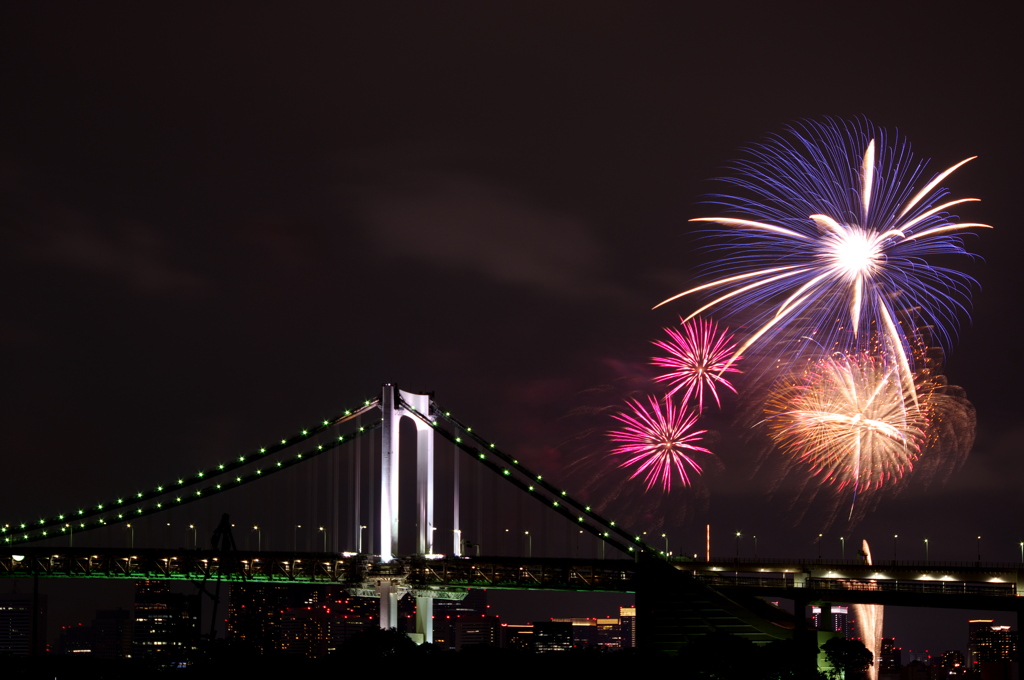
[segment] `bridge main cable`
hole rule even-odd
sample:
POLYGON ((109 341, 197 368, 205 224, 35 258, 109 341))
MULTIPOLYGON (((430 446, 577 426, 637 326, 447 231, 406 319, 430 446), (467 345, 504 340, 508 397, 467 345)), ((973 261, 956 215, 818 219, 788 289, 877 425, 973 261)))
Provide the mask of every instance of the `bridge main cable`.
POLYGON ((663 554, 644 542, 640 536, 632 534, 594 511, 588 506, 570 497, 566 490, 560 490, 521 464, 513 457, 497 448, 495 444, 476 434, 471 428, 455 418, 435 402, 431 401, 436 416, 443 419, 481 446, 484 450, 479 450, 462 441, 462 437, 437 427, 437 420, 430 418, 430 414, 422 414, 408 404, 401 402, 409 412, 431 426, 442 436, 500 476, 576 524, 624 553, 636 556, 641 552, 659 556, 663 554), (524 482, 511 474, 513 468, 533 483, 524 482), (537 486, 549 493, 552 498, 545 498, 537 492, 537 486), (491 454, 507 467, 487 459, 487 454, 491 454), (569 506, 581 514, 577 514, 564 506, 569 506))
POLYGON ((249 455, 242 455, 231 461, 191 476, 178 478, 176 484, 161 485, 149 491, 128 495, 75 512, 62 514, 30 524, 23 522, 0 526, 0 536, 5 545, 49 539, 67 534, 69 528, 73 531, 85 531, 128 521, 165 510, 234 488, 312 458, 380 427, 380 420, 364 426, 347 437, 343 435, 337 440, 299 454, 286 461, 278 461, 276 466, 235 478, 231 484, 212 484, 186 496, 176 496, 174 502, 157 503, 147 508, 138 507, 132 512, 118 512, 141 504, 220 477, 307 440, 333 427, 352 420, 379 406, 379 397, 365 402, 361 407, 349 410, 312 428, 303 430, 299 433, 249 455), (90 522, 83 521, 101 515, 106 515, 90 522), (51 532, 51 527, 61 530, 51 532))

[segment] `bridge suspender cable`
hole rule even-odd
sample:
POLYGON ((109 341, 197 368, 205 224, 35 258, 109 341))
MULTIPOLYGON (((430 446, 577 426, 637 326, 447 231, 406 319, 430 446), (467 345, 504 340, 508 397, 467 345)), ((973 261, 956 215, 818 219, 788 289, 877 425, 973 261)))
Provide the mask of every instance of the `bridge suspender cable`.
POLYGON ((411 413, 434 428, 440 435, 450 441, 494 472, 550 508, 569 519, 579 526, 623 552, 635 556, 641 551, 654 555, 661 554, 641 539, 594 512, 587 506, 568 496, 566 491, 560 490, 529 470, 516 459, 498 449, 495 444, 486 440, 473 432, 471 428, 451 416, 450 412, 441 409, 435 402, 431 402, 437 417, 442 418, 484 448, 480 451, 463 441, 461 437, 437 426, 437 421, 430 418, 430 414, 421 414, 403 401, 403 406, 411 413), (512 474, 513 469, 531 481, 525 482, 512 474), (551 498, 545 498, 537 489, 542 489, 550 494, 551 498), (487 458, 489 454, 496 458, 507 467, 487 458))

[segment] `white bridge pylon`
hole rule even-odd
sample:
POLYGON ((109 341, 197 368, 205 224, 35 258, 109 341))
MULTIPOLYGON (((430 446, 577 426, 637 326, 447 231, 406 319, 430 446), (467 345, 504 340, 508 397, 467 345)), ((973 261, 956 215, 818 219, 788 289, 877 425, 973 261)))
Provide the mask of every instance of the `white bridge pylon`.
MULTIPOLYGON (((399 477, 400 443, 399 426, 402 418, 410 418, 416 428, 416 467, 417 555, 434 554, 434 429, 424 418, 432 422, 430 395, 406 392, 389 383, 383 386, 380 403, 382 415, 381 456, 380 530, 379 539, 381 564, 394 561, 399 545, 399 477)), ((380 598, 380 628, 396 628, 399 584, 396 580, 380 579, 375 586, 380 598)), ((416 596, 416 632, 424 642, 432 642, 432 598, 416 596)), ((453 555, 460 555, 460 533, 458 525, 458 489, 456 486, 454 504, 453 555)))

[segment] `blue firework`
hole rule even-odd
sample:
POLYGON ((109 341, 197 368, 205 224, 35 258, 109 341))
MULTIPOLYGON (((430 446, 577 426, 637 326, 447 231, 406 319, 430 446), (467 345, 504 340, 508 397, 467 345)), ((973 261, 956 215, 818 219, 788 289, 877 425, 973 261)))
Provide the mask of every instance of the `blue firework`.
POLYGON ((709 281, 672 297, 657 306, 688 296, 700 296, 707 301, 687 318, 713 309, 749 331, 734 356, 751 351, 772 355, 793 349, 792 344, 808 337, 830 351, 882 351, 897 358, 904 379, 912 383, 912 346, 923 338, 947 347, 960 315, 965 314, 973 279, 961 272, 934 263, 939 256, 967 255, 960 232, 989 225, 959 221, 949 210, 977 198, 950 199, 942 183, 972 157, 926 179, 926 162, 915 158, 904 138, 886 133, 867 122, 804 122, 752 149, 748 157, 733 164, 734 176, 725 179, 731 192, 713 196, 723 215, 690 220, 717 225, 709 230, 714 261, 705 270, 709 281))

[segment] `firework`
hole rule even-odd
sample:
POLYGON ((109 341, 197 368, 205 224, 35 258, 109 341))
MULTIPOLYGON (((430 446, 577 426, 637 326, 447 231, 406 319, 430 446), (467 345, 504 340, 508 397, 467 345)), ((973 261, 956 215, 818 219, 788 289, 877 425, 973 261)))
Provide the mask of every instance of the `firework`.
POLYGON ((692 430, 698 416, 689 412, 683 407, 676 408, 670 399, 662 402, 650 396, 648 409, 638 400, 629 401, 631 412, 612 416, 625 425, 622 429, 610 433, 612 441, 621 444, 612 450, 614 454, 623 455, 629 457, 619 467, 638 466, 629 479, 635 478, 643 474, 648 490, 659 481, 665 491, 669 491, 676 473, 682 485, 690 485, 690 473, 700 473, 703 469, 690 455, 695 452, 711 454, 710 450, 696 445, 707 430, 692 430))
POLYGON ((827 482, 841 487, 853 486, 855 497, 858 489, 878 488, 888 480, 897 479, 913 467, 925 442, 928 423, 927 393, 920 399, 912 399, 895 366, 883 356, 834 354, 831 358, 812 362, 802 374, 781 381, 766 405, 766 420, 773 440, 778 448, 806 463, 827 482))
POLYGON ((903 329, 927 328, 939 345, 947 345, 958 315, 965 312, 973 279, 960 272, 928 264, 933 256, 966 255, 960 231, 989 225, 958 222, 947 210, 976 198, 945 201, 948 191, 939 185, 971 157, 923 182, 925 163, 913 158, 908 143, 895 135, 890 139, 873 125, 830 121, 824 124, 811 122, 790 129, 791 138, 775 137, 752 151, 752 158, 735 164, 737 178, 724 180, 744 195, 719 195, 714 198, 729 216, 698 218, 691 221, 717 224, 716 261, 709 269, 715 280, 682 292, 658 305, 692 294, 715 295, 687 319, 714 308, 726 314, 740 314, 752 330, 732 359, 756 345, 787 351, 789 340, 815 335, 818 347, 839 346, 849 352, 865 351, 864 330, 871 327, 887 353, 899 364, 902 380, 912 389, 911 346, 917 339, 903 329))
POLYGON ((670 356, 652 358, 652 365, 670 369, 667 373, 656 377, 657 381, 669 382, 672 386, 666 398, 685 388, 683 403, 689 403, 692 397, 696 398, 698 412, 703 411, 704 393, 708 391, 721 408, 717 387, 722 386, 736 393, 735 388, 721 375, 726 372, 740 372, 732 365, 740 357, 732 357, 736 346, 727 329, 720 332, 716 323, 698 318, 683 321, 680 329, 664 328, 670 339, 666 341, 654 341, 654 345, 668 352, 670 356))

